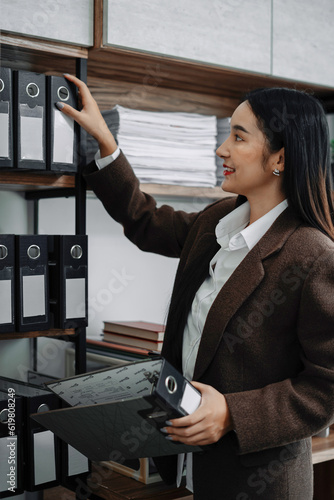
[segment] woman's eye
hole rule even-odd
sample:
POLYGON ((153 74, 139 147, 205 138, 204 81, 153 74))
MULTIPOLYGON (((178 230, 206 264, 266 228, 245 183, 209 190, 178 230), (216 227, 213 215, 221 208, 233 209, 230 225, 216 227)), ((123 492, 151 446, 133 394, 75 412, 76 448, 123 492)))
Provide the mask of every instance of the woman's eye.
POLYGON ((235 140, 238 141, 238 142, 244 140, 237 134, 235 134, 235 140))

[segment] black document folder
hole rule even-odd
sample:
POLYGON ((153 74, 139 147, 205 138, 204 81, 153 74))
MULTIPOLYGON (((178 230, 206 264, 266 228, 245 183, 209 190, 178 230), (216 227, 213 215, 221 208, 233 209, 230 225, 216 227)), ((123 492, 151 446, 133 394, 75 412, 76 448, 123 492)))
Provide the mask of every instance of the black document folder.
POLYGON ((53 327, 62 329, 88 326, 88 273, 87 266, 88 262, 87 251, 87 235, 50 235, 48 240, 49 252, 50 299, 50 305, 53 327))
POLYGON ((13 167, 13 103, 12 80, 12 73, 11 69, 0 66, 0 144, 0 168, 9 168, 13 167))
POLYGON ((55 76, 47 76, 47 164, 47 168, 52 171, 73 172, 77 172, 77 149, 78 127, 75 121, 67 116, 58 109, 55 104, 58 102, 63 102, 77 109, 76 86, 63 77, 55 76))
POLYGON ((53 410, 60 407, 59 399, 50 391, 27 383, 3 377, 0 377, 0 390, 4 391, 14 390, 15 394, 21 398, 23 403, 23 410, 22 427, 24 435, 24 450, 23 455, 24 471, 23 484, 24 490, 31 491, 36 491, 59 484, 60 472, 60 443, 58 438, 51 432, 46 430, 29 416, 33 413, 53 410))
POLYGON ((31 72, 19 71, 14 71, 14 108, 15 130, 15 151, 16 155, 15 168, 44 170, 46 167, 46 86, 45 75, 31 72))
POLYGON ((0 332, 11 332, 15 331, 15 318, 14 314, 15 306, 15 247, 15 235, 0 235, 0 332))
POLYGON ((124 459, 150 457, 198 451, 199 447, 185 445, 167 440, 159 428, 166 426, 164 421, 194 412, 200 403, 201 395, 188 381, 163 358, 157 358, 90 373, 48 384, 48 387, 73 407, 32 415, 35 420, 92 460, 98 461, 103 460, 123 461, 124 459))
POLYGON ((12 497, 16 495, 20 494, 24 491, 23 482, 23 453, 24 449, 22 425, 23 423, 23 402, 22 398, 16 395, 14 390, 0 390, 0 498, 12 497))
POLYGON ((48 329, 50 325, 49 320, 49 298, 48 275, 48 254, 47 235, 18 235, 16 238, 16 278, 17 294, 16 310, 17 322, 16 329, 19 331, 31 331, 48 329))

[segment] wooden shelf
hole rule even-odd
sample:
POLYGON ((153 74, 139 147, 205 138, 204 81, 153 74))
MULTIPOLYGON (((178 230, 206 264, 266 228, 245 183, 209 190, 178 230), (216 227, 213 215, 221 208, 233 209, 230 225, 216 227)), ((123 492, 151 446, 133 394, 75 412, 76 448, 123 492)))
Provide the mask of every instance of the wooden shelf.
POLYGON ((312 442, 312 458, 313 464, 324 462, 331 460, 334 460, 334 430, 332 427, 330 430, 330 435, 326 438, 317 437, 313 437, 312 442))
MULTIPOLYGON (((69 175, 55 174, 47 172, 1 172, 0 170, 0 190, 28 191, 42 189, 75 188, 75 179, 74 175, 69 175)), ((159 196, 183 198, 202 198, 212 200, 220 199, 231 195, 231 193, 224 192, 219 186, 211 188, 205 187, 193 187, 174 185, 168 185, 149 183, 142 183, 140 186, 142 190, 148 194, 155 196, 159 196)))
POLYGON ((9 190, 22 191, 50 188, 75 188, 75 175, 65 175, 42 171, 37 172, 17 171, 13 172, 9 171, 0 171, 0 189, 5 189, 9 190))
POLYGON ((18 332, 4 333, 0 333, 0 340, 5 340, 20 339, 26 338, 49 337, 59 337, 74 336, 76 332, 75 333, 75 329, 48 329, 50 330, 45 330, 26 332, 18 332))
POLYGON ((260 87, 284 86, 314 92, 325 101, 333 98, 333 87, 318 85, 302 82, 298 82, 269 75, 233 69, 226 67, 202 63, 190 60, 186 60, 114 47, 89 48, 88 63, 88 83, 90 87, 91 78, 103 81, 111 80, 141 86, 143 91, 147 93, 163 88, 205 95, 207 100, 212 96, 220 97, 227 104, 232 100, 239 99, 250 90, 260 87))
POLYGON ((171 185, 151 184, 142 183, 140 186, 141 190, 146 193, 155 196, 178 197, 194 198, 199 199, 201 198, 215 200, 230 196, 233 196, 233 194, 225 192, 219 187, 207 188, 209 187, 191 187, 175 185, 171 185))
POLYGON ((184 500, 192 500, 193 496, 185 487, 175 488, 167 486, 161 482, 150 484, 144 484, 115 472, 96 463, 93 463, 93 472, 88 479, 87 485, 95 495, 99 498, 107 500, 115 499, 122 500, 133 500, 137 499, 144 500, 177 500, 182 498, 184 500))

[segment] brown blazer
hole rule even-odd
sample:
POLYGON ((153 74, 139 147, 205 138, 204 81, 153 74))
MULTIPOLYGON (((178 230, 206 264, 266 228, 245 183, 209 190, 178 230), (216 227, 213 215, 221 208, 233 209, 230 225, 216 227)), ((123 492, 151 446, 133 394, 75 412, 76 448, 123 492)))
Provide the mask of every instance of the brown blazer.
MULTIPOLYGON (((235 431, 229 433, 217 443, 194 455, 194 475, 195 499, 239 499, 258 498, 283 500, 291 498, 303 500, 312 499, 312 477, 310 457, 310 437, 333 422, 334 408, 334 243, 319 231, 306 225, 289 207, 278 218, 267 232, 243 260, 219 293, 210 310, 205 324, 194 373, 194 380, 211 385, 225 395, 232 417, 235 431)), ((189 214, 164 206, 156 208, 154 199, 140 191, 138 182, 122 153, 115 162, 98 172, 92 163, 86 170, 86 179, 112 217, 123 224, 125 235, 143 250, 180 258, 171 304, 171 309, 183 282, 189 283, 186 292, 178 295, 194 296, 203 277, 196 273, 198 268, 207 269, 210 260, 218 248, 214 232, 218 221, 236 207, 237 198, 224 199, 209 206, 201 212, 189 214)), ((182 325, 175 340, 175 330, 167 329, 162 354, 181 370, 182 325)), ((156 461, 160 472, 168 483, 175 480, 175 457, 167 457, 156 461)), ((188 314, 189 300, 184 317, 188 314)))

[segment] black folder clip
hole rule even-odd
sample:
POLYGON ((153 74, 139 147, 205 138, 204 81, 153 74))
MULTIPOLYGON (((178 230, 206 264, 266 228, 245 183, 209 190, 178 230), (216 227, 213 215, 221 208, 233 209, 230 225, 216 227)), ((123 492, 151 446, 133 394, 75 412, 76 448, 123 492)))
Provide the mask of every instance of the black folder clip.
POLYGON ((49 250, 50 295, 50 304, 53 326, 62 329, 88 326, 88 273, 87 266, 88 262, 87 251, 87 235, 50 235, 48 240, 49 250))
POLYGON ((187 415, 194 412, 201 402, 201 394, 185 377, 168 362, 162 357, 162 363, 159 371, 148 371, 144 372, 144 376, 152 383, 152 393, 144 398, 152 404, 153 411, 149 410, 139 412, 143 417, 147 419, 158 428, 164 427, 167 420, 187 415))
POLYGON ((14 107, 15 129, 15 150, 16 154, 15 167, 24 169, 45 170, 46 166, 46 90, 45 75, 31 72, 18 71, 14 71, 14 107))
POLYGON ((0 168, 12 168, 14 164, 13 161, 13 105, 12 82, 12 73, 11 68, 0 67, 0 128, 1 132, 0 137, 0 168))
POLYGON ((20 235, 16 237, 16 272, 17 298, 16 307, 17 323, 16 327, 18 331, 25 331, 44 330, 50 328, 48 273, 48 256, 47 235, 20 235))
POLYGON ((78 126, 74 120, 67 116, 57 109, 55 104, 58 102, 63 102, 77 109, 76 86, 63 77, 55 76, 47 76, 47 150, 47 169, 52 171, 73 172, 77 172, 77 152, 78 126))
POLYGON ((14 314, 15 306, 15 235, 0 235, 0 332, 11 332, 15 331, 15 316, 14 314))

